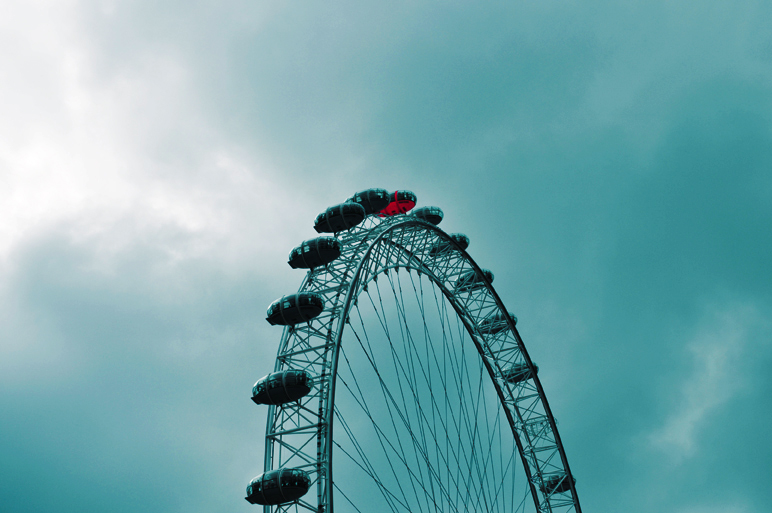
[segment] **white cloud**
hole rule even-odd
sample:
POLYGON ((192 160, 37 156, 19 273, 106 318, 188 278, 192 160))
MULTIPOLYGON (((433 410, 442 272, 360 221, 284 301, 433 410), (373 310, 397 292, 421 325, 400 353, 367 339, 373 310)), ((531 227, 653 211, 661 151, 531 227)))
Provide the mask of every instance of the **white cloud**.
MULTIPOLYGON (((289 198, 290 189, 282 186, 280 172, 265 164, 252 148, 235 147, 214 131, 203 114, 193 78, 182 60, 161 48, 146 49, 130 62, 112 64, 109 76, 96 76, 94 43, 82 35, 77 4, 12 2, 0 27, 5 35, 0 56, 0 69, 5 69, 0 91, 0 201, 0 261, 7 263, 14 251, 43 230, 66 230, 74 242, 98 240, 103 249, 120 249, 145 232, 168 226, 195 237, 197 246, 184 248, 193 257, 212 250, 221 258, 226 251, 274 251, 259 242, 280 235, 280 229, 272 222, 285 204, 305 204, 301 198, 289 198), (115 228, 130 218, 136 229, 129 233, 115 228)), ((281 214, 287 221, 308 224, 315 214, 298 209, 281 214)), ((180 251, 169 248, 170 258, 182 258, 180 251)), ((291 247, 280 247, 275 251, 285 254, 291 247)))
POLYGON ((653 446, 665 451, 677 461, 695 455, 700 428, 711 421, 713 413, 742 391, 747 385, 743 378, 746 362, 751 358, 750 351, 755 342, 751 337, 754 330, 762 320, 754 307, 746 305, 733 305, 728 307, 710 309, 706 319, 698 328, 687 346, 693 369, 673 392, 677 395, 676 408, 665 420, 662 426, 648 437, 653 446))
POLYGON ((168 50, 150 48, 126 62, 116 61, 99 77, 95 43, 86 37, 77 3, 43 2, 11 2, 0 22, 0 152, 0 305, 4 305, 0 321, 0 360, 5 377, 30 375, 29 369, 63 367, 76 356, 48 319, 36 319, 19 304, 14 272, 24 264, 25 250, 42 238, 56 237, 75 247, 83 261, 60 264, 88 267, 85 277, 104 276, 117 295, 125 283, 169 293, 185 271, 176 266, 187 260, 205 261, 208 267, 235 277, 251 273, 265 260, 282 267, 287 252, 305 236, 285 228, 290 225, 308 233, 319 206, 283 184, 281 174, 253 149, 232 144, 207 121, 193 77, 184 61, 168 50), (126 256, 139 252, 149 253, 144 276, 127 276, 126 256))

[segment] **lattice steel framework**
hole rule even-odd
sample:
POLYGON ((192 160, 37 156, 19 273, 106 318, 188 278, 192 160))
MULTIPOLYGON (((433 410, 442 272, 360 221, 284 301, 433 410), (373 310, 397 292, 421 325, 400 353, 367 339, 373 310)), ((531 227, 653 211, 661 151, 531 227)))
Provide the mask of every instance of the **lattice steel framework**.
POLYGON ((333 512, 333 489, 332 472, 334 404, 337 370, 342 338, 352 306, 369 283, 381 273, 401 269, 427 276, 449 301, 468 333, 483 361, 503 408, 515 439, 536 510, 540 512, 581 512, 574 482, 555 422, 533 364, 513 321, 506 315, 508 328, 492 335, 479 327, 482 321, 497 313, 507 314, 504 305, 473 259, 442 230, 431 224, 410 216, 399 215, 385 218, 370 216, 360 225, 338 235, 343 247, 341 257, 328 265, 308 272, 298 291, 322 294, 326 306, 323 313, 309 322, 284 328, 274 370, 304 369, 314 377, 314 390, 300 401, 269 407, 267 426, 264 467, 266 471, 286 467, 303 469, 312 477, 312 490, 297 502, 275 506, 264 506, 265 513, 277 513, 296 508, 320 513, 333 512), (531 378, 513 384, 506 380, 504 371, 514 365, 526 365, 531 372, 531 378), (484 282, 482 287, 465 289, 456 287, 458 278, 472 271, 484 282))

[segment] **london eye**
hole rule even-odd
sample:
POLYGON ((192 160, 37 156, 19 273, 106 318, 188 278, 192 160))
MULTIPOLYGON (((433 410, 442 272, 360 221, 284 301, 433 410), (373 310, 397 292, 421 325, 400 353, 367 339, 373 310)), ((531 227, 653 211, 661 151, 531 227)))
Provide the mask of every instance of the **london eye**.
POLYGON ((318 214, 313 228, 322 236, 302 242, 289 253, 289 266, 307 271, 299 289, 274 301, 268 308, 267 322, 283 328, 273 372, 257 381, 252 390, 252 401, 267 409, 264 470, 247 485, 246 501, 264 507, 265 513, 312 511, 316 513, 382 511, 403 512, 437 511, 450 512, 581 512, 576 486, 550 407, 538 377, 538 367, 531 359, 516 328, 517 318, 507 310, 493 287, 494 273, 479 267, 466 251, 470 239, 463 234, 448 234, 438 227, 444 216, 439 207, 418 207, 413 192, 368 189, 318 214))

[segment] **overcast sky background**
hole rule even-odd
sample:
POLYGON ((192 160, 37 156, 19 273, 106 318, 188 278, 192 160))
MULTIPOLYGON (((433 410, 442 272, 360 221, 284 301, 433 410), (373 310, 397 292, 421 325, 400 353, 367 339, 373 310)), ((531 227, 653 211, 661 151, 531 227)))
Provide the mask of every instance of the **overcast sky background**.
POLYGON ((247 482, 261 471, 265 413, 248 399, 253 382, 271 370, 281 331, 265 323, 265 308, 274 298, 296 290, 303 276, 285 264, 288 251, 314 234, 313 219, 321 210, 367 187, 413 189, 422 204, 443 207, 445 231, 467 233, 476 262, 495 272, 495 288, 514 312, 557 417, 584 512, 766 513, 772 509, 770 490, 772 407, 772 3, 763 1, 575 1, 447 2, 71 1, 2 0, 0 19, 0 505, 7 512, 255 512, 243 498, 247 482))

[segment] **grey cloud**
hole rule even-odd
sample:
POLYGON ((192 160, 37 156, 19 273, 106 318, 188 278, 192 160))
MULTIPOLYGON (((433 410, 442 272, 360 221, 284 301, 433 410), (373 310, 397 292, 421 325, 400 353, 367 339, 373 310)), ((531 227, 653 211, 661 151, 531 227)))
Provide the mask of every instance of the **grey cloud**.
MULTIPOLYGON (((233 243, 234 251, 260 251, 259 263, 236 257, 225 270, 216 258, 190 258, 189 234, 174 227, 137 240, 109 259, 114 276, 93 270, 94 249, 49 233, 12 256, 17 268, 5 289, 20 315, 11 325, 15 332, 61 352, 71 371, 54 373, 62 392, 51 396, 46 376, 54 364, 31 366, 23 387, 4 380, 3 408, 16 421, 2 427, 12 463, 4 468, 4 503, 22 512, 21 498, 32 497, 37 510, 251 510, 241 496, 246 481, 260 471, 264 416, 247 399, 250 384, 270 369, 279 335, 259 318, 267 302, 295 288, 300 278, 278 258, 311 233, 312 215, 370 185, 415 190, 422 204, 437 204, 445 210, 444 228, 471 236, 470 254, 496 274, 494 285, 516 315, 557 417, 585 510, 767 511, 764 477, 772 460, 767 435, 770 380, 770 209, 772 151, 768 8, 764 3, 715 4, 658 2, 638 5, 500 5, 487 8, 365 5, 256 7, 243 2, 213 8, 204 4, 159 5, 139 2, 102 13, 95 4, 79 14, 83 39, 89 43, 93 80, 106 86, 161 56, 180 68, 186 126, 177 126, 172 110, 149 137, 148 160, 169 172, 168 183, 218 189, 216 174, 190 173, 208 136, 243 162, 270 164, 253 174, 272 172, 282 200, 267 219, 249 207, 261 197, 244 193, 234 204, 244 219, 223 238, 265 237, 253 245, 233 243), (700 352, 701 334, 722 335, 720 318, 748 308, 755 313, 741 325, 737 353, 728 353, 717 390, 732 394, 707 409, 691 433, 692 449, 677 459, 651 438, 688 407, 689 386, 698 387, 708 368, 700 352), (171 266, 162 247, 171 246, 187 258, 171 266), (113 494, 128 482, 132 491, 117 503, 113 494), (41 492, 39 482, 50 471, 58 478, 41 492), (274 231, 246 231, 251 222, 274 231)), ((143 109, 164 103, 160 94, 143 109)))
MULTIPOLYGON (((269 370, 240 355, 272 351, 260 314, 265 306, 256 292, 265 289, 263 278, 241 275, 237 281, 208 262, 189 261, 170 267, 156 240, 130 248, 113 262, 113 273, 93 268, 94 251, 53 234, 42 236, 16 257, 21 262, 10 291, 31 318, 45 325, 39 336, 56 338, 66 356, 66 370, 36 365, 40 354, 22 360, 24 374, 5 386, 2 397, 3 411, 15 422, 3 424, 3 439, 14 442, 5 449, 3 501, 14 511, 55 509, 65 511, 159 509, 174 510, 201 504, 200 499, 192 500, 189 490, 208 491, 210 509, 222 508, 221 502, 241 493, 242 483, 254 465, 251 457, 232 467, 229 481, 211 473, 211 468, 221 465, 219 473, 246 451, 260 451, 252 436, 258 428, 248 392, 258 373, 269 370)), ((40 351, 34 346, 22 350, 40 351)))

